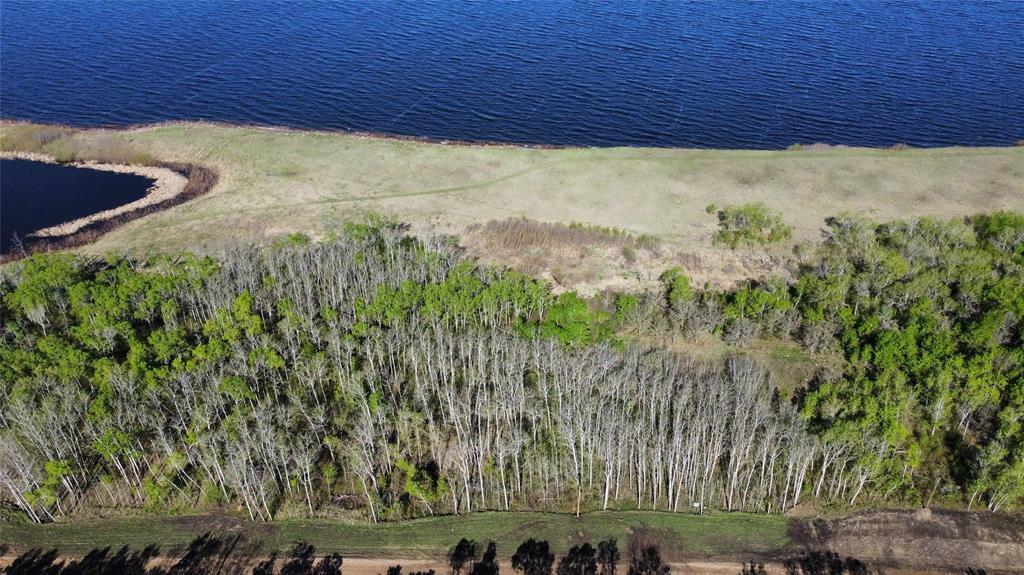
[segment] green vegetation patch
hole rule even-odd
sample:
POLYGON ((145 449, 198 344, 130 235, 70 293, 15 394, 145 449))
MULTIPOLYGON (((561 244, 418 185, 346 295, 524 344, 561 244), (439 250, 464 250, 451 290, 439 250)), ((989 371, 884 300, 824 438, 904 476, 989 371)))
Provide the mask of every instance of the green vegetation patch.
POLYGON ((792 236, 793 227, 783 222, 781 215, 760 202, 732 206, 726 206, 719 209, 714 204, 707 206, 706 211, 710 213, 716 213, 720 227, 713 238, 715 243, 735 249, 742 245, 757 245, 766 246, 788 239, 792 236))
POLYGON ((185 545, 203 533, 243 533, 248 539, 262 542, 265 551, 290 549, 296 541, 307 541, 320 553, 341 553, 346 556, 398 558, 441 557, 461 538, 496 542, 500 556, 508 557, 522 541, 531 538, 549 541, 553 552, 560 554, 577 544, 615 538, 623 550, 633 534, 642 533, 649 536, 648 543, 659 544, 668 558, 731 555, 743 553, 769 553, 784 548, 788 543, 786 518, 777 515, 672 513, 632 511, 587 513, 578 518, 565 514, 522 512, 485 512, 456 516, 442 516, 390 523, 373 524, 324 519, 288 520, 261 525, 242 523, 232 518, 209 516, 113 518, 38 525, 23 523, 1 523, 4 542, 19 549, 55 547, 64 553, 83 553, 95 548, 129 546, 138 550, 154 542, 166 548, 185 545))
POLYGON ((511 554, 519 543, 529 538, 548 541, 555 553, 565 553, 572 545, 615 538, 623 547, 633 534, 643 531, 651 533, 666 552, 692 557, 730 555, 744 551, 768 552, 783 548, 789 542, 786 533, 787 520, 783 516, 736 513, 705 514, 628 511, 585 513, 578 518, 567 514, 523 512, 483 512, 460 516, 433 517, 397 523, 344 525, 329 521, 285 521, 278 525, 278 542, 284 546, 294 539, 306 538, 319 549, 353 555, 382 556, 391 553, 422 555, 439 555, 460 538, 497 542, 501 554, 511 554))

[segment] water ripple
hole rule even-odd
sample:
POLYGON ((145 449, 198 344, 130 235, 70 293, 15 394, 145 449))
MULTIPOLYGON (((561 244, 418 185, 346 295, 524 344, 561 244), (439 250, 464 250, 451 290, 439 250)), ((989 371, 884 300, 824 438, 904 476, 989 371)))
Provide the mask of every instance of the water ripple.
POLYGON ((641 145, 779 149, 796 142, 821 141, 854 145, 1005 145, 1024 137, 1024 42, 1024 3, 1018 1, 886 3, 877 0, 820 2, 674 2, 654 6, 639 2, 578 1, 463 4, 434 0, 398 5, 371 2, 325 3, 269 0, 258 3, 154 0, 42 3, 29 0, 4 0, 4 16, 0 21, 0 113, 3 117, 78 124, 132 124, 174 119, 199 119, 394 133, 449 139, 585 145, 641 145))

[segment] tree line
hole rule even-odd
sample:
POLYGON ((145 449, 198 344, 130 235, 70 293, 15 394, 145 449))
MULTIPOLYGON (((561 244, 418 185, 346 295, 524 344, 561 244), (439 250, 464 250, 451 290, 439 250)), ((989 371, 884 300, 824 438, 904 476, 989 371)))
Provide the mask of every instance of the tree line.
POLYGON ((718 337, 739 348, 758 338, 794 340, 810 353, 841 358, 839 365, 823 366, 793 400, 810 432, 823 441, 812 496, 844 499, 852 506, 865 492, 876 499, 928 505, 933 502, 983 504, 993 510, 1016 506, 1024 499, 1024 215, 1005 211, 946 221, 930 218, 879 224, 849 215, 829 219, 821 243, 799 247, 787 275, 745 282, 731 290, 695 289, 681 269, 665 273, 662 293, 619 297, 616 311, 626 329, 641 333, 667 333, 676 338, 718 337), (827 468, 846 469, 827 478, 827 468))
POLYGON ((316 245, 297 235, 264 247, 239 247, 212 259, 193 256, 91 259, 64 254, 31 256, 0 273, 0 479, 5 495, 35 521, 48 521, 84 506, 140 507, 159 510, 241 505, 252 519, 269 520, 283 513, 312 515, 325 505, 356 505, 373 521, 484 509, 716 509, 783 512, 808 497, 849 505, 864 496, 909 500, 928 492, 999 508, 1018 504, 1024 489, 1021 431, 1024 223, 1011 213, 958 222, 921 221, 873 226, 851 218, 831 220, 828 236, 813 253, 803 253, 792 278, 753 282, 725 291, 694 288, 682 269, 666 273, 664 293, 619 296, 608 310, 519 273, 468 263, 450 238, 413 239, 399 226, 381 222, 351 225, 342 236, 316 245), (682 337, 708 331, 741 345, 752 337, 783 337, 844 355, 839 371, 824 369, 792 398, 781 396, 765 368, 742 356, 714 362, 631 343, 629 333, 668 332, 682 337))

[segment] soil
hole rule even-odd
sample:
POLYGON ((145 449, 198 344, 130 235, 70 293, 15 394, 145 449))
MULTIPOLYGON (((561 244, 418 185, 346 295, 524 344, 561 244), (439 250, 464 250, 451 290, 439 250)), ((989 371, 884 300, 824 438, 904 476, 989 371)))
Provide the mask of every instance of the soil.
POLYGON ((969 569, 984 570, 988 573, 1024 573, 1024 514, 1001 514, 944 510, 921 509, 913 510, 863 512, 837 519, 816 519, 794 520, 791 526, 791 538, 797 546, 806 549, 825 549, 846 557, 854 557, 874 567, 903 568, 909 573, 965 573, 969 569))

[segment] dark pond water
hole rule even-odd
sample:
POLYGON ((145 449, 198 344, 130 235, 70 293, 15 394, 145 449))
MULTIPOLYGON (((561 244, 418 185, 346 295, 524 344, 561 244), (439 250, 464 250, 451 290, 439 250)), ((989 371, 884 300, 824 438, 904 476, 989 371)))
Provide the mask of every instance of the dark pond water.
POLYGON ((54 2, 3 0, 0 93, 4 117, 79 124, 124 124, 176 119, 196 119, 380 132, 456 139, 587 145, 636 145, 767 148, 814 142, 885 146, 901 142, 917 146, 1008 144, 1024 136, 1024 1, 894 1, 858 0, 743 2, 731 0, 696 2, 583 1, 463 2, 424 0, 413 2, 339 2, 166 0, 54 2))
POLYGON ((0 163, 0 253, 5 253, 11 248, 13 235, 23 238, 32 231, 52 226, 131 202, 143 197, 154 181, 143 176, 59 165, 35 161, 2 159, 0 163))

